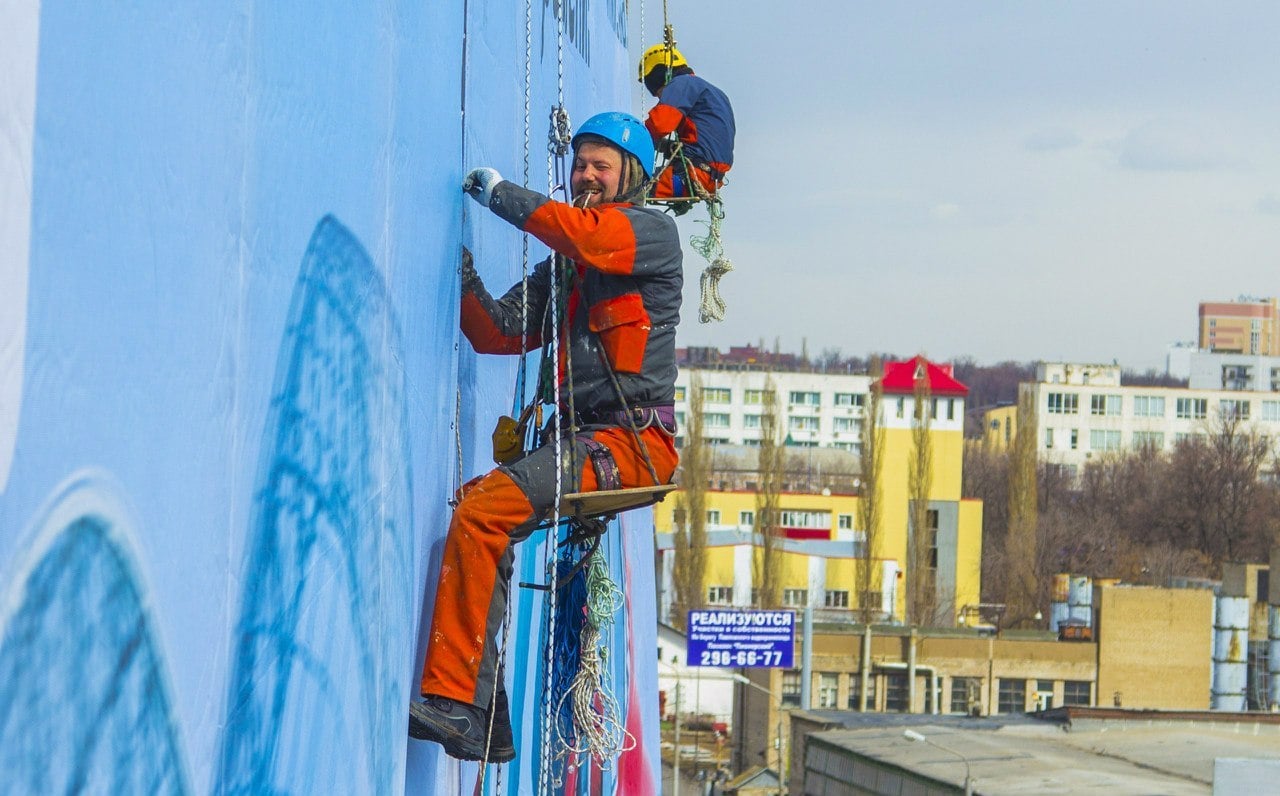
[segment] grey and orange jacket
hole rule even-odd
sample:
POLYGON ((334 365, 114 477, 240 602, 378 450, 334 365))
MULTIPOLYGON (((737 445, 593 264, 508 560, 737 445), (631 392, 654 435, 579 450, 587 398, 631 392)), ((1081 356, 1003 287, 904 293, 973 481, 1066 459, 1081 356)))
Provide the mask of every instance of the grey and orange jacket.
MULTIPOLYGON (((615 373, 628 406, 652 406, 673 403, 676 374, 675 339, 683 288, 682 254, 675 220, 657 210, 629 204, 608 204, 586 209, 577 208, 504 180, 494 187, 489 209, 570 260, 576 274, 564 310, 568 313, 562 334, 557 372, 565 385, 565 351, 570 353, 574 408, 579 415, 621 409, 621 402, 599 355, 602 349, 615 373)), ((461 329, 478 353, 520 354, 522 342, 521 283, 517 283, 499 299, 492 298, 478 278, 463 275, 461 329)), ((551 288, 550 257, 537 265, 528 281, 528 331, 525 350, 535 350, 552 340, 550 321, 543 322, 551 288)), ((568 396, 562 391, 561 402, 567 408, 568 396)))
POLYGON ((734 142, 736 130, 733 110, 725 93, 701 77, 690 73, 674 76, 663 90, 658 102, 650 111, 645 123, 655 142, 674 131, 683 145, 685 155, 697 166, 706 166, 719 173, 716 178, 720 179, 733 165, 734 142))

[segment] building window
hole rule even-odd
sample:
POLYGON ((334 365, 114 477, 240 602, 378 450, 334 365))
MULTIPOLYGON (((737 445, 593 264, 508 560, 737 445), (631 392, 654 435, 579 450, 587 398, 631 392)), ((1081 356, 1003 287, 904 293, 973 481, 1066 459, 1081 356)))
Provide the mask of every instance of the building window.
POLYGON ((748 389, 744 391, 744 403, 750 405, 761 405, 772 402, 773 395, 772 391, 748 389))
POLYGON ((1094 429, 1090 431, 1090 449, 1096 451, 1108 451, 1119 450, 1121 442, 1121 432, 1118 430, 1106 430, 1094 429))
POLYGON ((1064 682, 1063 705, 1068 706, 1087 706, 1091 705, 1091 683, 1088 681, 1076 681, 1068 680, 1064 682))
POLYGON ((926 516, 926 531, 928 535, 929 542, 928 563, 929 568, 936 569, 938 565, 938 544, 939 514, 938 510, 932 509, 928 509, 925 514, 926 516))
MULTIPOLYGON (((861 672, 853 672, 850 676, 850 685, 848 701, 848 708, 852 710, 859 710, 861 701, 861 672)), ((867 711, 876 711, 876 679, 875 675, 870 675, 867 681, 868 685, 867 692, 867 711)))
POLYGON ((834 608, 847 609, 849 606, 849 592, 846 590, 827 590, 824 595, 824 605, 828 608, 834 608))
POLYGON ((733 588, 730 586, 712 586, 708 588, 708 599, 707 601, 709 605, 731 605, 733 601, 733 588))
POLYGON ((865 401, 865 395, 856 393, 835 393, 834 398, 834 405, 837 407, 852 407, 861 409, 864 405, 865 401))
POLYGON ((981 678, 975 677, 952 677, 951 682, 950 713, 969 715, 980 708, 981 692, 981 678))
POLYGON ((838 673, 820 672, 818 679, 818 708, 836 708, 838 695, 838 673))
POLYGON ((998 713, 1003 714, 1025 713, 1026 705, 1026 698, 1025 694, 1026 686, 1025 680, 1009 679, 1001 679, 999 683, 998 696, 998 713))
POLYGON ((754 521, 755 515, 754 511, 746 510, 739 512, 739 525, 743 526, 752 527, 754 526, 754 521))
POLYGON ((1263 400, 1261 403, 1260 419, 1264 421, 1280 421, 1280 401, 1268 400, 1263 400))
POLYGON ((685 400, 686 392, 686 388, 682 386, 676 386, 674 392, 674 400, 678 402, 685 400))
POLYGON ((808 596, 807 589, 784 589, 782 601, 784 606, 789 607, 805 607, 808 603, 808 596))
POLYGON ((711 509, 706 511, 706 521, 707 525, 720 525, 721 514, 718 509, 711 509))
POLYGON ((1079 439, 1079 434, 1077 429, 1070 429, 1070 449, 1074 450, 1078 449, 1079 439))
POLYGON ((781 510, 779 525, 786 528, 803 529, 824 529, 829 531, 831 527, 831 512, 825 511, 781 510))
POLYGON ((1121 414, 1121 410, 1122 400, 1120 395, 1091 395, 1091 415, 1098 416, 1117 416, 1121 414))
POLYGON ((1059 393, 1051 392, 1047 394, 1047 410, 1049 414, 1078 414, 1078 394, 1072 393, 1059 393))
POLYGON ((1045 429, 1044 445, 1046 449, 1052 449, 1054 445, 1054 429, 1050 428, 1045 429))
POLYGON ((1247 400, 1227 399, 1221 399, 1219 402, 1219 411, 1222 417, 1228 419, 1235 419, 1245 421, 1249 420, 1250 416, 1251 402, 1247 400))
POLYGON ((757 429, 762 427, 762 416, 757 414, 747 414, 743 416, 743 426, 747 429, 757 429))
POLYGON ((1134 415, 1140 417, 1164 417, 1165 411, 1165 398, 1157 396, 1134 396, 1134 415))
POLYGON ((801 680, 801 674, 799 670, 792 669, 782 672, 781 697, 781 703, 783 707, 800 707, 802 685, 801 680))
POLYGON ((833 430, 837 432, 848 431, 855 431, 859 430, 859 423, 858 419, 849 417, 837 417, 833 419, 833 430))
POLYGON ((683 427, 686 423, 686 413, 683 411, 675 411, 675 417, 677 426, 683 427))
POLYGON ((728 428, 730 424, 730 415, 727 413, 713 412, 704 412, 702 416, 704 428, 728 428))
POLYGON ((869 590, 861 593, 859 601, 859 610, 879 611, 883 610, 882 603, 883 603, 882 592, 874 590, 869 590))
POLYGON ((854 526, 854 518, 852 514, 839 514, 837 517, 837 528, 841 530, 852 530, 854 526))
POLYGON ((955 419, 954 414, 955 407, 957 402, 956 399, 947 399, 947 412, 946 419, 950 421, 955 419))
POLYGON ((909 710, 908 697, 909 699, 907 674, 893 672, 885 676, 886 685, 885 692, 885 711, 890 712, 905 712, 909 710))
POLYGON ((788 419, 788 428, 793 431, 818 431, 819 427, 819 421, 818 417, 810 416, 790 416, 788 419))
POLYGON ((1207 418, 1207 399, 1203 398, 1178 398, 1175 405, 1176 415, 1177 419, 1189 419, 1198 420, 1207 418))
POLYGON ((811 406, 815 407, 820 405, 820 392, 798 391, 791 391, 789 394, 789 404, 793 406, 811 406))
POLYGON ((1158 451, 1163 449, 1164 441, 1164 432, 1140 431, 1133 432, 1132 445, 1135 450, 1141 450, 1148 449, 1158 451))
POLYGON ((703 403, 716 404, 726 404, 731 403, 731 390, 727 388, 711 388, 709 387, 702 390, 703 403))
POLYGON ((900 419, 905 417, 905 398, 899 397, 896 402, 896 417, 900 419))

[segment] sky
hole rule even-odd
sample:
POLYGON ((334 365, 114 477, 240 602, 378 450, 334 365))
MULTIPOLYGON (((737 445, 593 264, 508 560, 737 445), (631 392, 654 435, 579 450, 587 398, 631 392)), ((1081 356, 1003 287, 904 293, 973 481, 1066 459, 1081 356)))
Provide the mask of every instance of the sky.
MULTIPOLYGON (((667 0, 678 46, 698 74, 723 88, 733 102, 738 130, 734 168, 724 189, 726 254, 735 268, 720 283, 728 310, 724 322, 702 325, 697 319, 698 275, 705 263, 686 245, 686 294, 679 344, 719 346, 765 342, 788 351, 923 354, 933 359, 1115 361, 1134 370, 1163 369, 1167 344, 1196 339, 1198 302, 1280 294, 1280 4, 1269 2, 855 2, 851 0, 667 0)), ((663 7, 657 0, 631 0, 633 36, 643 13, 646 43, 661 41, 663 7)), ((685 238, 704 230, 686 219, 681 220, 685 238)))

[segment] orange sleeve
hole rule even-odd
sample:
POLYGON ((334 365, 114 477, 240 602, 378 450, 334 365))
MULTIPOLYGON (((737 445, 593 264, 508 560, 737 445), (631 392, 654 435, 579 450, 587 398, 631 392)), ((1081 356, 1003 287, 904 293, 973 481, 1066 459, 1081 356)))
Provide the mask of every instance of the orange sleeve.
POLYGON ((614 275, 628 275, 633 273, 636 257, 636 236, 630 219, 618 206, 590 209, 580 209, 558 202, 550 201, 543 204, 531 213, 523 228, 550 247, 580 264, 614 275))
POLYGON ((664 137, 677 130, 685 117, 684 113, 673 106, 660 103, 651 108, 645 123, 652 136, 655 140, 664 137))

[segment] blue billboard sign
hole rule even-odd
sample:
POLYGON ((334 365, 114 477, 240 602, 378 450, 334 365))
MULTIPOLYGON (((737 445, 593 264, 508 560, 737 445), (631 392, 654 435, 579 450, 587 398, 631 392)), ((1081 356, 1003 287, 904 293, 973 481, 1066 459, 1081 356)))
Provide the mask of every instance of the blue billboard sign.
POLYGON ((689 611, 687 623, 687 642, 686 661, 689 666, 725 667, 792 668, 794 658, 795 612, 788 610, 716 610, 702 609, 689 611))

